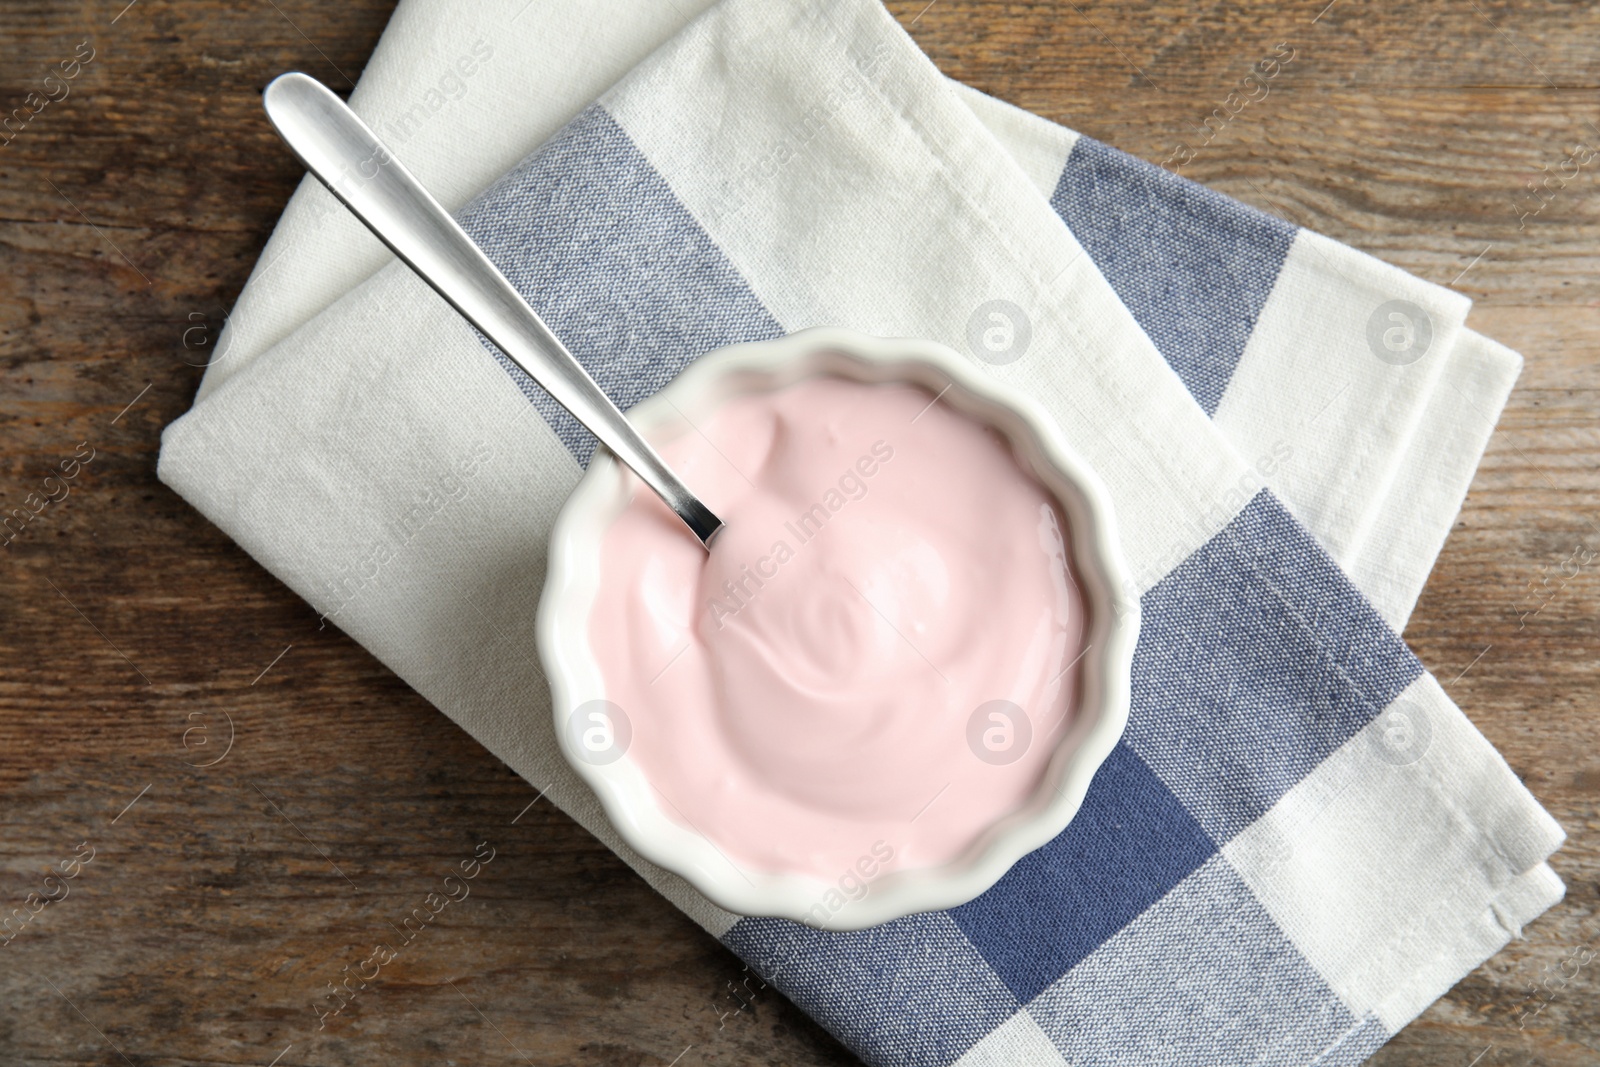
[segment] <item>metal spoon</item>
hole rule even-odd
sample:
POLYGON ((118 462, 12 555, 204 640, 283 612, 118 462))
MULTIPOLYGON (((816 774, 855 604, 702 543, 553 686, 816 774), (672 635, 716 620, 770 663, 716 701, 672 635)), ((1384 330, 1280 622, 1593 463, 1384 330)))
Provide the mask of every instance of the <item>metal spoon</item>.
POLYGON ((407 265, 539 384, 661 497, 704 546, 708 546, 723 522, 685 486, 498 269, 372 130, 326 87, 303 72, 279 75, 264 91, 265 110, 276 129, 313 175, 407 265))

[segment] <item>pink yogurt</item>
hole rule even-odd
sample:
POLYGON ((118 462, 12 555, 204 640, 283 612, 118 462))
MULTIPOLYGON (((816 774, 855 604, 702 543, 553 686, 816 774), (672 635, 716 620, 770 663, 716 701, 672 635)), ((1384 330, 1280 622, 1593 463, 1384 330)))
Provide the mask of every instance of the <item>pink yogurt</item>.
POLYGON ((632 731, 628 752, 654 786, 668 816, 704 835, 742 870, 837 878, 867 856, 891 856, 898 871, 955 861, 989 827, 1030 800, 1073 712, 1085 624, 1083 598, 1069 562, 1063 518, 1052 496, 1018 464, 1004 438, 916 386, 818 377, 770 392, 732 399, 659 451, 727 524, 707 554, 642 482, 605 538, 590 632, 610 700, 626 712, 632 731))

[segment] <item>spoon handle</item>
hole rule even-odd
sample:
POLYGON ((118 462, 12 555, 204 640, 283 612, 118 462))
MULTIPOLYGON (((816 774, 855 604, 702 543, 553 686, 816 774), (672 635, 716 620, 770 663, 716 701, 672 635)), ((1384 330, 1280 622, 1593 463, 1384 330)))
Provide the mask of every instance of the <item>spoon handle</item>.
POLYGON ((264 93, 265 108, 276 129, 309 170, 393 252, 544 389, 655 491, 704 545, 723 524, 679 479, 483 252, 370 128, 323 84, 303 73, 286 73, 269 84, 264 93))

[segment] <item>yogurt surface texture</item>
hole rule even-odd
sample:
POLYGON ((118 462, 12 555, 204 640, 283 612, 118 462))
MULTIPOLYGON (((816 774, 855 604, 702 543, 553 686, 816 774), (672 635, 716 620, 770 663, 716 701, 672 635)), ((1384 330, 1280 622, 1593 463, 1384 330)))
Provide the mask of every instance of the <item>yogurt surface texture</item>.
POLYGON ((988 828, 1032 798, 1074 714, 1086 620, 1059 504, 1017 461, 1004 437, 917 386, 820 376, 775 390, 732 398, 658 451, 726 522, 708 555, 649 489, 630 477, 632 499, 605 535, 589 634, 610 702, 626 715, 627 757, 638 763, 667 816, 709 838, 732 863, 749 872, 808 874, 827 881, 942 865, 960 857, 988 828))

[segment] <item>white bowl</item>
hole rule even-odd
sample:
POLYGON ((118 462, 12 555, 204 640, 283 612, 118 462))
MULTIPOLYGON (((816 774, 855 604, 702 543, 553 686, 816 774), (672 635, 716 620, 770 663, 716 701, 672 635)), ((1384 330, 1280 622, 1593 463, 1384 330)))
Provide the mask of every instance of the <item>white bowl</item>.
POLYGON ((738 914, 783 917, 835 929, 858 929, 918 912, 950 908, 971 900, 990 888, 1015 862, 1061 833, 1079 809, 1093 775, 1121 737, 1129 712, 1131 663, 1139 625, 1138 607, 1121 553, 1109 496, 1096 474, 1067 445, 1049 414, 1035 401, 992 378, 946 346, 923 340, 877 338, 838 328, 813 328, 770 341, 731 346, 706 355, 628 415, 647 437, 658 444, 686 431, 731 396, 767 391, 813 376, 830 375, 864 382, 905 381, 939 392, 950 406, 1002 432, 1018 458, 1057 500, 1067 520, 1073 565, 1087 604, 1089 650, 1080 661, 1080 693, 1074 720, 1059 742, 1033 800, 989 828, 960 858, 942 866, 886 872, 871 881, 868 893, 819 922, 816 906, 839 887, 814 875, 741 872, 711 841, 665 814, 639 765, 625 754, 600 764, 579 753, 568 725, 576 708, 607 696, 603 677, 589 644, 589 618, 599 583, 599 550, 605 534, 638 484, 605 449, 599 449, 553 527, 548 570, 537 619, 537 645, 551 685, 558 738, 569 763, 594 790, 619 834, 645 858, 683 877, 714 903, 738 914))

